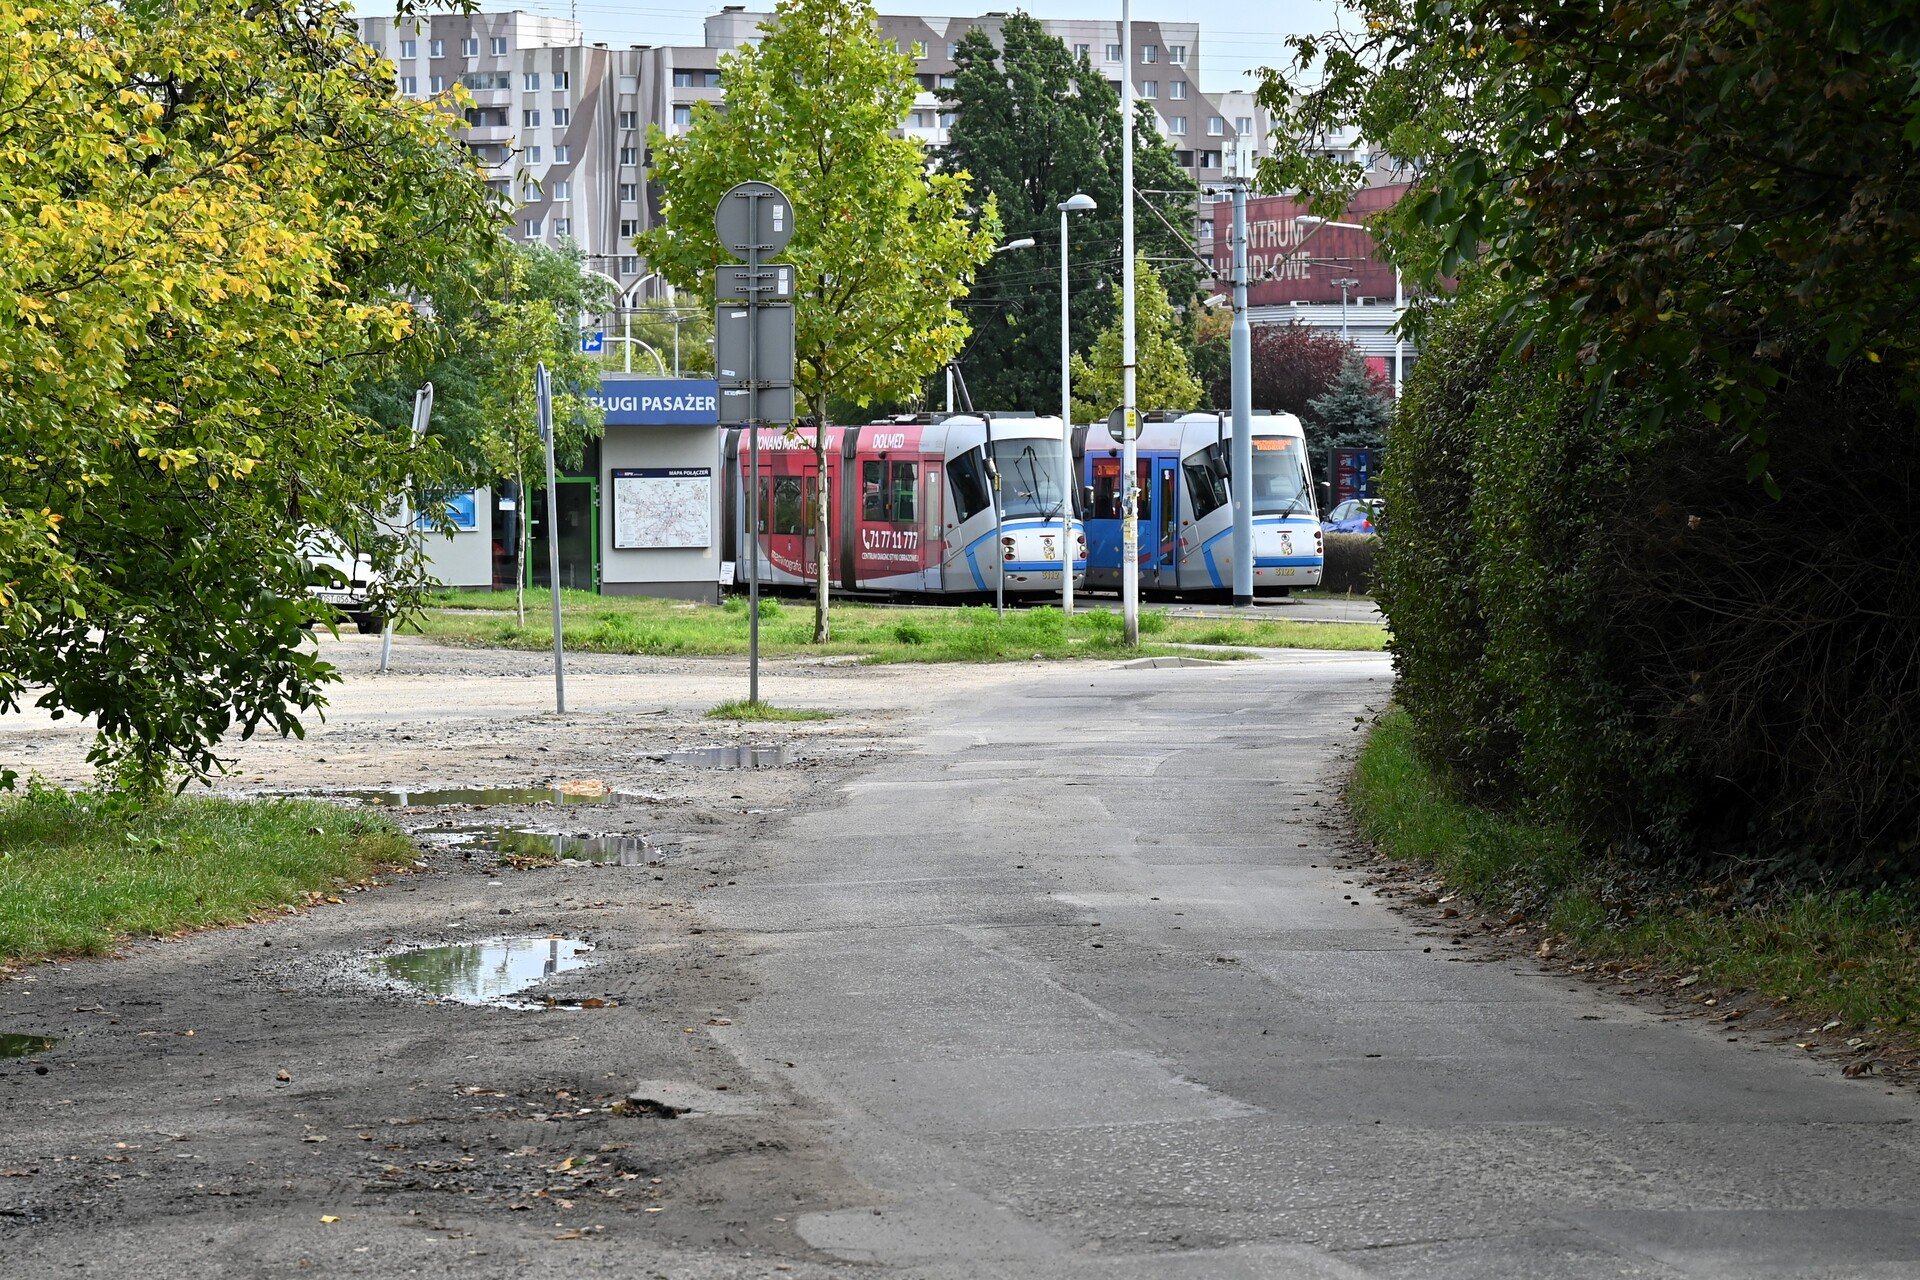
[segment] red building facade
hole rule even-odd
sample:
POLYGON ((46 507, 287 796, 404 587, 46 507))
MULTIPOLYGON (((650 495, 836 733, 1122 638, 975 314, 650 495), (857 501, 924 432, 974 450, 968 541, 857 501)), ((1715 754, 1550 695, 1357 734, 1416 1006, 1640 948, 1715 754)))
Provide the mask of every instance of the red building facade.
MULTIPOLYGON (((1338 279, 1359 280, 1347 288, 1347 298, 1374 297, 1391 304, 1395 293, 1394 269, 1378 252, 1372 234, 1341 227, 1298 223, 1294 220, 1311 212, 1305 202, 1292 197, 1255 197, 1248 200, 1249 305, 1258 306, 1285 305, 1296 302, 1339 304, 1343 298, 1338 279)), ((1225 202, 1214 205, 1213 260, 1218 289, 1231 287, 1231 205, 1225 202)), ((1344 214, 1332 221, 1364 222, 1372 215, 1393 205, 1411 184, 1401 183, 1366 189, 1357 194, 1344 214)))

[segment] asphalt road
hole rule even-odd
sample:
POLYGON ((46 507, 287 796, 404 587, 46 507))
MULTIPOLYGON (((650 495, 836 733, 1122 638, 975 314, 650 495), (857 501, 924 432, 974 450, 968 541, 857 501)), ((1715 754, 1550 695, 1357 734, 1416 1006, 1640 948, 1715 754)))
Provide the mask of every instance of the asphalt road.
MULTIPOLYGON (((538 711, 538 655, 468 654, 409 646, 404 683, 356 673, 298 769, 287 744, 249 744, 246 777, 324 786, 330 777, 504 782, 577 767, 646 798, 600 811, 419 812, 410 825, 507 823, 649 833, 664 840, 654 866, 517 870, 428 841, 414 875, 250 927, 131 947, 125 958, 38 966, 0 984, 0 1030, 60 1036, 43 1058, 0 1060, 0 1274, 708 1277, 1113 1280, 1567 1280, 1591 1277, 1920 1277, 1920 1103, 1795 1051, 1609 995, 1396 913, 1345 869, 1336 787, 1361 720, 1388 696, 1384 655, 1279 652, 1260 662, 1134 670, 1093 663, 971 668, 781 668, 781 699, 841 710, 826 726, 757 726, 755 734, 793 734, 793 766, 704 776, 644 748, 720 733, 672 689, 738 675, 732 666, 601 658, 592 708, 561 719, 538 711), (370 978, 369 959, 409 945, 508 932, 592 941, 594 963, 539 990, 592 1005, 550 1012, 429 1004, 370 978), (625 1105, 629 1095, 689 1105, 678 1119, 625 1105), (447 707, 485 704, 485 723, 448 722, 447 707)), ((62 777, 82 745, 59 736, 39 766, 62 777)))
POLYGON ((1550 974, 1424 936, 1342 873, 1327 816, 1356 717, 1385 699, 1390 671, 1378 655, 1289 655, 1261 666, 1073 672, 1001 688, 937 716, 913 753, 862 775, 835 804, 789 823, 775 867, 711 909, 753 945, 763 990, 724 1039, 746 1063, 795 1062, 786 1080, 835 1117, 827 1135, 881 1198, 873 1205, 802 1217, 800 1235, 829 1254, 920 1277, 1460 1277, 1908 1277, 1920 1275, 1920 1106, 1770 1045, 1730 1044, 1698 1019, 1672 1021, 1550 974))

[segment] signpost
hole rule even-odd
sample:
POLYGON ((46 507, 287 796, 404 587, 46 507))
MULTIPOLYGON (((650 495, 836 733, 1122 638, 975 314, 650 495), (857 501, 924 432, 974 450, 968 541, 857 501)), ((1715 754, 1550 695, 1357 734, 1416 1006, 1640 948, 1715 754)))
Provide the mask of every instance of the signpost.
POLYGON ((557 484, 550 375, 543 361, 536 365, 536 406, 539 431, 545 447, 547 534, 549 549, 549 588, 551 597, 556 696, 556 712, 565 714, 564 656, 562 630, 562 612, 559 579, 559 539, 557 519, 557 484))
POLYGON ((583 331, 581 337, 581 352, 589 354, 596 354, 604 351, 605 337, 604 329, 603 330, 583 331))
POLYGON ((785 194, 769 183, 750 181, 737 184, 722 197, 714 215, 718 241, 746 266, 721 266, 716 273, 715 355, 721 423, 747 426, 750 461, 747 500, 742 506, 744 543, 749 549, 749 701, 759 703, 759 521, 761 516, 758 428, 764 423, 787 425, 793 421, 794 321, 794 273, 790 264, 768 263, 766 258, 785 249, 793 237, 793 209, 785 194))
MULTIPOLYGON (((417 391, 414 399, 411 424, 414 444, 417 448, 427 435, 434 396, 433 382, 427 381, 417 391)), ((382 626, 381 650, 378 669, 380 674, 388 674, 390 667, 393 622, 390 602, 382 626)), ((409 538, 417 539, 418 522, 416 518, 408 534, 409 538)))

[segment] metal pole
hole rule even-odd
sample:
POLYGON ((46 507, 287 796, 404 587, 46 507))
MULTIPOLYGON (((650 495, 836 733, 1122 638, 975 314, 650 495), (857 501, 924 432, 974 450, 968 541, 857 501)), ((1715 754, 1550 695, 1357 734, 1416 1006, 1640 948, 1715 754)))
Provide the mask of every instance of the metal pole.
POLYGON ((1064 613, 1071 614, 1074 608, 1072 516, 1077 478, 1074 473, 1072 453, 1072 415, 1070 381, 1069 266, 1069 241, 1068 210, 1063 202, 1060 211, 1061 360, 1060 364, 1061 396, 1063 482, 1061 533, 1062 605, 1064 613))
POLYGON ((1400 398, 1403 373, 1404 341, 1399 335, 1400 323, 1404 316, 1405 301, 1403 279, 1400 268, 1396 264, 1395 273, 1395 319, 1396 331, 1393 388, 1396 409, 1400 398))
POLYGON ((632 356, 633 340, 631 332, 631 311, 622 309, 623 333, 624 373, 632 374, 632 356))
POLYGON ((1005 549, 1004 545, 1001 478, 995 455, 991 414, 983 411, 980 415, 985 428, 986 443, 984 452, 992 485, 992 497, 995 519, 995 561, 998 567, 996 580, 995 605, 997 614, 1004 616, 1005 549))
POLYGON ((555 670, 556 712, 562 714, 566 712, 562 618, 559 577, 559 559, 557 513, 557 485, 550 377, 543 361, 536 367, 536 390, 540 430, 545 445, 547 521, 548 525, 550 594, 552 603, 553 643, 555 670))
POLYGON ((1122 598, 1125 644, 1136 647, 1139 641, 1139 534, 1138 525, 1135 286, 1134 168, 1135 96, 1130 0, 1122 0, 1121 13, 1123 60, 1122 87, 1123 129, 1122 179, 1123 369, 1123 419, 1122 598))
POLYGON ((759 240, 760 191, 754 190, 750 196, 750 239, 746 253, 753 297, 748 306, 746 365, 748 376, 746 387, 748 394, 746 424, 750 439, 752 493, 751 548, 752 552, 749 586, 749 704, 759 704, 759 576, 761 496, 759 483, 758 404, 757 361, 755 347, 757 333, 761 251, 759 240))
POLYGON ((1236 605, 1252 605, 1254 597, 1254 562, 1251 509, 1253 458, 1251 422, 1251 339, 1248 305, 1247 182, 1237 180, 1232 187, 1232 228, 1233 314, 1230 351, 1231 406, 1233 427, 1229 488, 1232 511, 1232 598, 1236 605))

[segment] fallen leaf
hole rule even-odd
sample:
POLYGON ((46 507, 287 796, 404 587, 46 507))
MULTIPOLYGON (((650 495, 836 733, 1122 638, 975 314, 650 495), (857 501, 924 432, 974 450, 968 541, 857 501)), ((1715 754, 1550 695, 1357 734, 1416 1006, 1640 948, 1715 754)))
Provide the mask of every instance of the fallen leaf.
POLYGON ((275 1079, 280 1082, 290 1082, 292 1077, 287 1070, 281 1069, 276 1072, 275 1079))
POLYGON ((1677 981, 1674 986, 1681 988, 1689 987, 1696 984, 1700 981, 1700 976, 1697 972, 1677 981))
POLYGON ((1843 1068, 1843 1076, 1847 1078, 1861 1078, 1873 1074, 1873 1062, 1869 1060, 1849 1064, 1843 1068))
POLYGON ((339 1215, 322 1215, 320 1221, 324 1224, 334 1224, 340 1221, 339 1215))
POLYGON ((707 1020, 706 1025, 723 1027, 733 1025, 733 1020, 725 1017, 714 1017, 707 1020))

